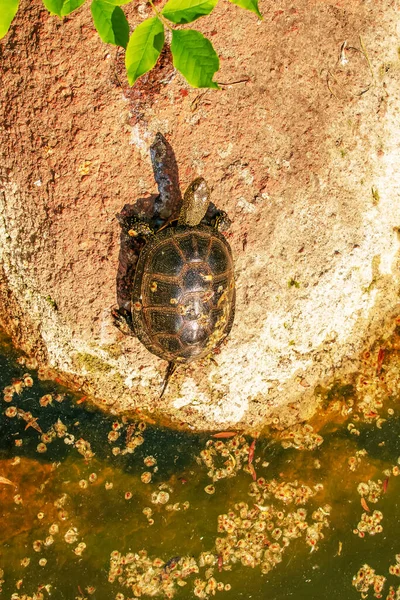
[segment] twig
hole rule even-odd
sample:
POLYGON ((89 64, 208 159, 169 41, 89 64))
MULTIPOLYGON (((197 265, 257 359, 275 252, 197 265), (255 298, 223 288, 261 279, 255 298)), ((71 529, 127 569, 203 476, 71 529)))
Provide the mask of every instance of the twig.
POLYGON ((156 8, 152 0, 149 0, 149 2, 152 8, 156 15, 165 26, 172 32, 173 30, 171 26, 170 26, 168 22, 163 16, 156 8))
POLYGON ((242 83, 246 83, 250 81, 250 77, 247 77, 236 81, 230 82, 224 83, 226 82, 217 82, 217 84, 221 86, 225 86, 234 85, 242 83))
POLYGON ((208 90, 207 88, 203 93, 198 94, 194 100, 192 102, 190 107, 192 112, 193 112, 197 109, 200 102, 203 97, 207 94, 208 90))

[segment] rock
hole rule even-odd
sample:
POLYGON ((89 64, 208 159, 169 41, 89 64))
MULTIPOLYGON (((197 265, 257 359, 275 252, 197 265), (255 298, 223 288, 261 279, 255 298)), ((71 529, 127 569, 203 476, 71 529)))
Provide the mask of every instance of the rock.
MULTIPOLYGON (((332 2, 284 1, 279 11, 272 0, 262 2, 263 21, 231 4, 221 2, 212 14, 197 23, 221 55, 220 91, 191 90, 174 70, 168 52, 164 52, 157 67, 129 90, 125 80, 122 50, 104 46, 93 29, 88 3, 62 22, 45 12, 39 0, 24 1, 8 35, 0 42, 3 91, 0 118, 2 161, 0 168, 0 319, 17 344, 57 370, 85 382, 86 389, 106 410, 151 412, 164 421, 198 430, 235 427, 255 430, 272 421, 281 426, 310 417, 317 408, 316 386, 355 370, 361 350, 389 327, 398 308, 400 201, 399 150, 397 128, 400 100, 397 16, 392 2, 351 1, 342 9, 332 2), (117 272, 121 264, 118 212, 141 199, 144 212, 150 210, 157 191, 148 150, 157 131, 165 135, 175 152, 182 190, 197 176, 204 176, 212 188, 212 200, 234 220, 227 234, 236 262, 237 308, 233 331, 214 361, 179 368, 161 401, 159 395, 166 364, 152 355, 134 338, 124 336, 112 325, 111 310, 116 303, 117 272)), ((132 4, 123 7, 133 27, 142 19, 132 4)))

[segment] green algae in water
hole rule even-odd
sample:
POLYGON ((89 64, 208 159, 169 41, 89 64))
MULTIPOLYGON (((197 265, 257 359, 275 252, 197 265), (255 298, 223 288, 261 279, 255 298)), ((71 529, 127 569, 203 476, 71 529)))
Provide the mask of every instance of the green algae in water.
MULTIPOLYGON (((380 409, 387 421, 355 424, 348 419, 334 427, 330 422, 317 434, 309 427, 300 426, 283 440, 265 438, 254 441, 248 435, 222 439, 167 430, 118 418, 109 418, 87 406, 78 405, 73 394, 49 381, 39 381, 36 371, 16 362, 19 357, 5 337, 0 340, 0 386, 7 391, 1 398, 0 429, 0 462, 1 542, 0 559, 2 598, 54 598, 58 599, 93 598, 100 600, 155 597, 181 599, 214 597, 265 599, 356 599, 361 597, 351 581, 365 563, 386 579, 381 596, 387 598, 392 585, 396 590, 395 555, 400 553, 399 492, 400 423, 397 397, 391 393, 388 406, 380 409), (374 510, 384 515, 381 521, 373 523, 374 510)), ((365 581, 358 584, 367 597, 374 597, 374 588, 365 581)))

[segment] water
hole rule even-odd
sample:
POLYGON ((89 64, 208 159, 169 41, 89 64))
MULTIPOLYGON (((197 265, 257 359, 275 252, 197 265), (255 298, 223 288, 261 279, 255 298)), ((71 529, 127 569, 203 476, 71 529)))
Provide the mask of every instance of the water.
MULTIPOLYGON (((394 339, 384 353, 366 357, 364 369, 353 386, 336 386, 329 391, 320 390, 324 408, 311 427, 300 427, 297 432, 264 435, 255 441, 248 435, 222 439, 167 430, 121 418, 109 418, 70 391, 44 378, 28 361, 26 365, 5 336, 0 336, 0 390, 7 389, 1 396, 0 431, 0 562, 1 598, 113 599, 154 597, 184 599, 213 597, 261 600, 313 600, 362 598, 351 581, 365 563, 386 579, 382 593, 376 578, 376 597, 393 598, 400 581, 394 572, 400 548, 399 498, 400 416, 397 378, 399 359, 394 339), (378 510, 377 533, 356 533, 362 514, 371 515, 378 510), (373 481, 362 500, 357 486, 373 481)), ((374 590, 364 582, 365 597, 374 598, 374 590)))

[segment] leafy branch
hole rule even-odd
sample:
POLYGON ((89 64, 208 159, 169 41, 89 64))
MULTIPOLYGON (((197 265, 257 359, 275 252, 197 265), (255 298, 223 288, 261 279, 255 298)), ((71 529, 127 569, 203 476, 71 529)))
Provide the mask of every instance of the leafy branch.
MULTIPOLYGON (((185 25, 211 13, 219 0, 168 0, 162 9, 158 10, 151 0, 149 0, 155 16, 146 19, 136 27, 131 35, 129 24, 121 6, 129 3, 133 0, 91 0, 91 12, 94 25, 103 42, 123 47, 126 51, 125 64, 129 83, 132 87, 136 80, 154 67, 165 44, 165 27, 173 33, 170 46, 174 66, 186 79, 193 88, 219 88, 218 83, 212 79, 219 68, 219 58, 210 41, 198 31, 191 29, 179 29, 175 27, 185 25)), ((87 0, 43 0, 44 5, 50 13, 62 18, 79 8, 87 0)), ((0 39, 5 36, 18 9, 19 0, 0 0, 0 39)), ((261 18, 257 0, 228 0, 233 4, 251 11, 261 18)))

